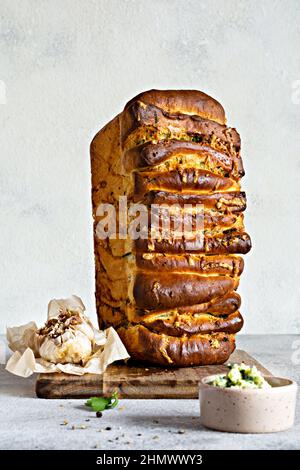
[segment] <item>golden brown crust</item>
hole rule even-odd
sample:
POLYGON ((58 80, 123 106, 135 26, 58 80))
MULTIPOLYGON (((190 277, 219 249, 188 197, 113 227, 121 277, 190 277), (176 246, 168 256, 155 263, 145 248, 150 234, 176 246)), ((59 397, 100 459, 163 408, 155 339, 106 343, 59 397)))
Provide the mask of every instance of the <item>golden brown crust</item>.
POLYGON ((140 102, 136 102, 121 115, 121 142, 125 150, 140 145, 141 141, 157 140, 175 138, 181 140, 190 140, 201 143, 207 143, 216 149, 221 148, 229 155, 235 155, 239 154, 240 148, 240 137, 235 128, 229 128, 214 121, 197 116, 182 114, 170 115, 154 105, 145 105, 140 102))
POLYGON ((99 299, 97 295, 96 296, 98 319, 100 329, 105 329, 111 326, 115 327, 122 324, 126 323, 127 319, 125 311, 118 307, 114 307, 105 303, 103 300, 99 299))
POLYGON ((215 99, 200 91, 194 90, 157 90, 153 89, 140 93, 129 101, 124 108, 125 110, 129 108, 137 102, 154 105, 160 108, 170 114, 176 114, 180 113, 185 114, 196 115, 224 124, 226 123, 225 112, 221 104, 216 101, 215 99))
MULTIPOLYGON (((175 308, 178 314, 198 314, 207 313, 216 316, 226 316, 236 311, 240 308, 241 304, 241 299, 238 293, 234 291, 231 291, 223 296, 213 299, 209 302, 198 304, 180 307, 175 308)), ((164 310, 156 311, 156 313, 164 313, 169 314, 175 310, 173 309, 171 310, 164 310)), ((145 310, 138 310, 138 312, 141 317, 146 314, 149 314, 149 311, 145 310)))
POLYGON ((185 334, 189 335, 198 334, 206 334, 218 332, 236 333, 243 327, 243 319, 239 311, 235 311, 235 312, 227 316, 220 317, 209 314, 195 314, 193 315, 188 313, 184 314, 173 313, 167 314, 159 314, 155 313, 150 315, 144 316, 142 321, 138 322, 152 331, 161 334, 178 337, 185 334))
MULTIPOLYGON (((232 207, 232 211, 227 203, 219 203, 222 209, 216 210, 212 207, 214 201, 207 201, 210 206, 200 205, 197 210, 190 212, 188 208, 179 206, 175 209, 173 205, 166 202, 164 209, 149 211, 148 215, 149 239, 155 239, 176 238, 182 238, 183 235, 188 235, 188 237, 196 236, 201 229, 205 230, 205 237, 214 237, 221 236, 229 231, 242 232, 244 228, 243 220, 244 216, 241 212, 241 208, 232 207), (183 230, 185 221, 186 225, 186 234, 183 230)), ((147 232, 147 228, 144 223, 145 231, 145 236, 147 232)))
POLYGON ((138 272, 136 276, 133 292, 134 297, 137 307, 149 310, 154 310, 199 304, 209 302, 215 298, 224 296, 227 293, 237 288, 239 279, 226 276, 207 276, 174 272, 170 273, 160 272, 154 273, 142 272, 138 272))
POLYGON ((178 156, 178 170, 180 170, 180 161, 187 155, 196 157, 201 162, 208 163, 210 168, 215 171, 222 170, 223 176, 230 176, 236 180, 244 176, 244 171, 241 156, 229 155, 223 151, 212 148, 208 145, 190 141, 176 140, 172 139, 170 140, 163 140, 157 143, 147 142, 141 145, 129 149, 124 152, 123 161, 124 168, 129 172, 137 169, 157 166, 178 156))
POLYGON ((201 204, 205 206, 205 208, 212 208, 216 210, 229 212, 243 212, 246 208, 246 196, 244 192, 228 192, 197 194, 171 193, 164 191, 150 191, 143 200, 146 204, 158 204, 160 205, 165 204, 172 205, 178 204, 182 206, 186 204, 194 205, 201 204))
POLYGON ((233 290, 223 296, 206 303, 198 304, 190 306, 178 307, 175 309, 165 310, 157 310, 151 314, 149 310, 143 310, 135 309, 134 315, 126 315, 126 310, 123 304, 113 302, 109 305, 96 294, 100 326, 103 330, 111 325, 116 327, 128 324, 128 318, 129 316, 132 323, 139 323, 143 324, 145 318, 158 315, 163 315, 168 318, 175 314, 181 317, 186 317, 207 315, 215 317, 221 317, 225 318, 237 312, 241 304, 241 300, 239 294, 233 290))
POLYGON ((153 333, 142 325, 134 325, 126 328, 122 327, 117 330, 127 350, 132 358, 137 360, 170 366, 190 366, 216 364, 222 364, 227 360, 235 348, 235 344, 234 335, 225 333, 216 333, 208 335, 201 334, 189 336, 176 337, 153 333))
MULTIPOLYGON (((101 329, 112 325, 116 328, 133 358, 158 364, 178 366, 223 363, 234 349, 234 334, 242 327, 243 319, 239 312, 240 298, 236 291, 243 266, 242 258, 235 255, 249 251, 252 242, 244 230, 243 213, 246 207, 245 194, 240 191, 240 179, 244 173, 240 151, 240 137, 236 130, 226 127, 224 110, 220 104, 203 93, 195 91, 163 91, 151 90, 137 96, 126 105, 125 110, 98 133, 91 144, 91 151, 96 278, 96 304, 101 329), (150 209, 152 204, 175 205, 171 214, 171 237, 159 234, 152 240, 150 230, 144 232, 148 238, 135 240, 110 239, 100 240, 97 236, 97 227, 102 215, 96 211, 100 203, 110 203, 118 210, 119 196, 127 195, 129 207, 132 203, 143 203, 150 209), (193 214, 189 236, 178 238, 178 221, 186 214, 193 214), (199 207, 203 208, 204 237, 195 237, 198 230, 196 214, 199 207)), ((159 222, 158 227, 162 227, 164 220, 159 222)))
POLYGON ((234 277, 242 274, 244 263, 243 259, 240 256, 224 255, 207 256, 199 254, 189 254, 185 253, 181 255, 171 255, 159 253, 142 253, 138 252, 136 255, 136 263, 138 268, 145 271, 149 270, 150 271, 158 272, 162 271, 167 272, 171 271, 196 273, 209 275, 214 274, 221 274, 234 277))
POLYGON ((240 233, 236 231, 229 231, 229 233, 225 233, 216 237, 210 237, 204 236, 203 239, 188 239, 183 237, 179 239, 175 239, 153 240, 149 241, 144 239, 137 239, 135 242, 136 251, 149 253, 153 252, 162 253, 175 253, 179 254, 186 253, 205 253, 210 255, 215 254, 245 254, 249 252, 251 248, 251 241, 249 235, 245 233, 240 233))
POLYGON ((226 315, 233 313, 239 309, 241 305, 241 299, 238 293, 234 291, 231 291, 223 296, 215 299, 207 303, 199 304, 187 307, 179 307, 178 310, 179 313, 191 312, 194 313, 209 313, 215 316, 219 316, 226 315))
POLYGON ((188 168, 181 172, 175 170, 167 172, 158 171, 152 172, 140 172, 135 174, 134 200, 137 202, 142 200, 149 191, 158 190, 180 192, 196 191, 211 192, 229 190, 235 190, 239 189, 239 185, 232 179, 220 176, 206 170, 188 168))

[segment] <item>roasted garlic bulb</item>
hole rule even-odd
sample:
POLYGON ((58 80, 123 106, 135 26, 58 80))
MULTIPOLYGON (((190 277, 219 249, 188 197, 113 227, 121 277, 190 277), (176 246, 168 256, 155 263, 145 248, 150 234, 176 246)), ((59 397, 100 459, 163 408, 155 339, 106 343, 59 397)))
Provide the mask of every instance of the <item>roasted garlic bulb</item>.
POLYGON ((90 321, 82 312, 65 309, 61 311, 58 316, 48 319, 44 327, 38 330, 39 353, 41 358, 53 363, 59 363, 63 364, 70 363, 83 365, 88 360, 92 353, 94 337, 94 331, 90 321))

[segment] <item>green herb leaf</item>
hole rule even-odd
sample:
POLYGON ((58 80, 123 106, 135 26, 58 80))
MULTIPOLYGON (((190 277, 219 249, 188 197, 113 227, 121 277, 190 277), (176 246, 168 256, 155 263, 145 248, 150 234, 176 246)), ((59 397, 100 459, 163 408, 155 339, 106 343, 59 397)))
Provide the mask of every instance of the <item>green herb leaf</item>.
POLYGON ((115 391, 110 398, 111 399, 110 406, 111 409, 115 408, 118 404, 119 402, 118 397, 118 393, 115 391))
POLYGON ((108 399, 100 397, 93 397, 87 401, 86 404, 86 405, 91 407, 95 412, 100 411, 104 411, 107 407, 108 403, 108 399))
POLYGON ((116 407, 119 401, 117 392, 115 392, 109 397, 92 397, 86 401, 86 406, 87 406, 91 407, 93 411, 98 412, 114 408, 116 407))

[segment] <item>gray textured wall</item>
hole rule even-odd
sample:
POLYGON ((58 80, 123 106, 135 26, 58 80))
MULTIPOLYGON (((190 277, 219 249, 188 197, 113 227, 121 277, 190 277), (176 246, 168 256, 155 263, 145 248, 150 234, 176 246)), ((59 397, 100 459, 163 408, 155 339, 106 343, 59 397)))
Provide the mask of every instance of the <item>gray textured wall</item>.
POLYGON ((0 242, 1 255, 0 266, 0 331, 8 324, 13 325, 33 319, 44 321, 48 299, 75 293, 81 295, 90 312, 94 312, 92 236, 90 198, 89 142, 98 129, 123 108, 124 102, 140 91, 150 88, 194 88, 203 90, 220 100, 226 109, 229 124, 237 127, 241 135, 246 176, 243 184, 248 196, 246 226, 253 239, 253 250, 246 258, 246 266, 240 287, 246 324, 244 332, 253 333, 300 332, 299 307, 300 289, 299 239, 300 167, 299 155, 300 127, 300 52, 300 2, 296 0, 275 1, 207 0, 126 0, 0 0, 1 25, 0 34, 0 209, 1 219, 0 242))

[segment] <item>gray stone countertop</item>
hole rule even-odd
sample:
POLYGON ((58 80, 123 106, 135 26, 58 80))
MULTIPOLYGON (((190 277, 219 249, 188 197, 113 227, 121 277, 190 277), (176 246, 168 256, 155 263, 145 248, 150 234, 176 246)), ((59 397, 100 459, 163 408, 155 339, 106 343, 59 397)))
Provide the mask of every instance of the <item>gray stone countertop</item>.
MULTIPOLYGON (((300 416, 299 401, 297 405, 295 426, 287 431, 270 434, 237 434, 225 433, 209 430, 201 426, 199 416, 199 400, 121 400, 118 408, 104 412, 102 418, 98 418, 84 406, 84 400, 44 400, 36 398, 34 390, 35 378, 22 379, 7 373, 2 364, 0 372, 0 403, 1 415, 0 438, 0 449, 101 449, 105 450, 118 449, 175 449, 203 450, 212 449, 300 449, 300 416)), ((285 376, 293 379, 300 383, 300 336, 292 335, 255 336, 239 335, 237 347, 245 350, 256 358, 275 375, 285 376)))

